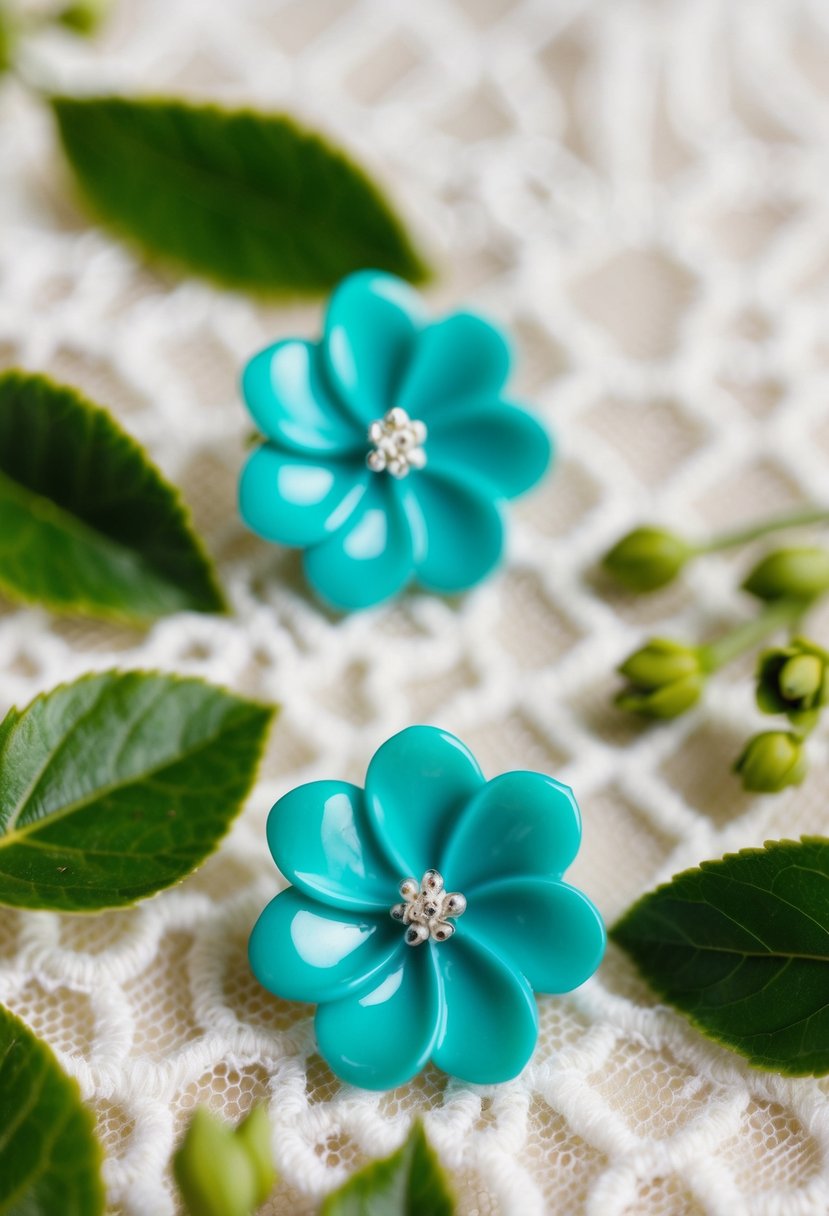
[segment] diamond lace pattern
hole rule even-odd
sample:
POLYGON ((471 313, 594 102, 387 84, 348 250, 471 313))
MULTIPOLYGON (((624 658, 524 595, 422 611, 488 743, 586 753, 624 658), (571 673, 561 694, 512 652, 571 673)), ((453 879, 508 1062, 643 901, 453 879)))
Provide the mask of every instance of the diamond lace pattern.
MULTIPOLYGON (((245 954, 248 930, 278 883, 263 837, 269 805, 298 781, 335 777, 358 781, 381 740, 412 721, 434 722, 464 738, 490 776, 512 766, 550 771, 579 791, 586 841, 572 875, 611 920, 642 890, 695 861, 770 838, 826 830, 827 740, 815 738, 813 771, 804 788, 767 801, 743 795, 727 768, 756 722, 745 668, 720 682, 701 711, 664 729, 642 730, 609 707, 613 666, 651 629, 698 632, 737 613, 739 559, 712 557, 679 586, 644 602, 608 595, 591 574, 597 556, 625 529, 651 515, 694 533, 826 495, 829 430, 827 127, 829 116, 829 10, 822 0, 234 0, 124 0, 94 46, 56 38, 39 47, 38 69, 67 88, 171 92, 285 108, 343 140, 387 185, 447 271, 430 295, 437 310, 473 303, 513 330, 520 354, 516 397, 535 402, 560 437, 558 474, 514 509, 509 563, 501 576, 456 604, 414 595, 397 606, 336 622, 308 600, 295 554, 277 552, 246 533, 235 514, 235 482, 249 425, 236 393, 237 370, 252 352, 278 337, 319 331, 320 306, 276 309, 151 271, 86 222, 69 198, 43 111, 10 84, 0 100, 0 365, 49 370, 109 404, 184 491, 233 599, 233 617, 167 619, 145 635, 0 604, 0 710, 92 668, 139 665, 195 673, 284 705, 256 789, 221 853, 177 889, 132 910, 89 919, 4 912, 0 920, 0 997, 51 1043, 98 1114, 113 1214, 171 1216, 176 1209, 166 1163, 191 1109, 201 1101, 234 1120, 256 1102, 270 1102, 282 1185, 263 1213, 303 1216, 358 1164, 395 1148, 418 1113, 457 1184, 463 1216, 816 1215, 829 1209, 829 1086, 754 1073, 656 1003, 614 947, 596 977, 570 997, 540 1000, 540 1048, 522 1078, 495 1090, 466 1088, 431 1070, 401 1090, 374 1095, 342 1088, 315 1053, 308 1009, 272 998, 250 977, 245 954)), ((829 638, 829 614, 814 627, 829 638)))

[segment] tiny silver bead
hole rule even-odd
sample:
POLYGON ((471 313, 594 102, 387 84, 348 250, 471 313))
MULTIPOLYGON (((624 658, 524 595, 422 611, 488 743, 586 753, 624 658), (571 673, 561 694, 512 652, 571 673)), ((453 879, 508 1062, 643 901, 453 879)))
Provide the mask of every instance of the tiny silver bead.
POLYGON ((405 426, 409 421, 409 416, 401 407, 394 407, 387 412, 384 419, 386 423, 396 429, 405 426))
POLYGON ((424 924, 416 923, 410 926, 405 935, 405 941, 407 945, 414 946, 420 945, 428 939, 430 935, 429 929, 424 924))
POLYGON ((434 939, 440 942, 447 940, 455 933, 455 926, 449 922, 440 922, 432 928, 432 935, 434 939))
POLYGON ((458 892, 453 892, 447 896, 444 907, 447 914, 454 916, 461 916, 466 909, 467 903, 465 896, 458 892))
POLYGON ((438 871, 434 869, 430 869, 424 875, 422 881, 422 888, 431 892, 436 893, 442 890, 444 885, 444 880, 438 871))
POLYGON ((402 898, 408 902, 416 898, 420 890, 418 883, 414 878, 407 878, 400 883, 399 892, 402 898))

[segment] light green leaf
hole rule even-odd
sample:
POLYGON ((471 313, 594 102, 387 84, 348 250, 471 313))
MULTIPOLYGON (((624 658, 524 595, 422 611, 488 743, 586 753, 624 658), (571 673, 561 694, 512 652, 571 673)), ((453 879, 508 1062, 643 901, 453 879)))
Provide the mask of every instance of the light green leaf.
POLYGON ((321 1208, 321 1216, 410 1216, 415 1213, 427 1213, 431 1216, 453 1216, 455 1205, 445 1174, 423 1131, 422 1125, 418 1122, 413 1127, 408 1139, 398 1151, 388 1158, 371 1164, 354 1175, 339 1189, 327 1197, 321 1208))
POLYGON ((64 1074, 50 1049, 6 1009, 0 1006, 0 1211, 5 1216, 97 1216, 104 1211, 104 1193, 100 1173, 102 1154, 95 1136, 93 1116, 82 1106, 77 1083, 64 1074))
POLYGON ((361 268, 383 269, 416 281, 427 271, 401 224, 377 188, 357 165, 317 134, 303 129, 288 117, 159 99, 137 100, 107 96, 82 99, 59 96, 51 100, 62 144, 84 193, 98 216, 147 252, 229 285, 264 292, 320 292, 330 289, 342 276, 361 268))
POLYGON ((81 913, 130 904, 180 880, 210 854, 226 831, 251 786, 273 711, 198 680, 145 672, 92 674, 35 699, 22 713, 14 710, 0 727, 0 904, 81 913))
POLYGON ((211 567, 175 489, 165 481, 137 443, 104 411, 75 392, 42 376, 13 371, 0 375, 0 592, 12 599, 42 603, 54 610, 138 623, 178 611, 223 612, 224 602, 211 567))
POLYGON ((610 934, 633 958, 656 992, 679 1008, 706 1035, 743 1054, 755 1066, 794 1075, 823 1075, 829 1068, 829 839, 813 837, 799 841, 767 842, 764 849, 747 849, 685 872, 637 901, 610 934))

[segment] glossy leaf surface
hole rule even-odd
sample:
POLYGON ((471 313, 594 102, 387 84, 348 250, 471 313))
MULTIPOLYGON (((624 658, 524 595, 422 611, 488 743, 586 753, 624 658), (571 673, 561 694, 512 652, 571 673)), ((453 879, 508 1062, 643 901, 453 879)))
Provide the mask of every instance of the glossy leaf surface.
POLYGON ((73 390, 41 376, 14 371, 0 375, 0 592, 13 599, 41 603, 56 611, 85 614, 140 624, 176 611, 222 612, 225 605, 211 567, 175 489, 160 474, 137 443, 103 410, 73 390))
POLYGON ((252 782, 272 711, 202 682, 160 674, 111 672, 87 676, 38 698, 22 711, 12 710, 0 728, 0 902, 20 907, 80 912, 130 904, 178 881, 206 858, 226 832, 252 782))
POLYGON ((102 1154, 95 1136, 93 1115, 82 1106, 78 1085, 63 1072, 53 1054, 20 1020, 0 1005, 0 1211, 6 1216, 97 1216, 104 1211, 104 1193, 100 1173, 102 1154))
POLYGON ((160 99, 138 100, 107 96, 84 98, 57 97, 51 100, 63 146, 84 194, 101 218, 150 254, 227 284, 264 292, 319 292, 331 289, 344 274, 365 267, 385 269, 417 281, 427 273, 404 228, 376 186, 356 164, 320 136, 299 126, 289 117, 160 99))
POLYGON ((687 1015, 702 1032, 744 1055, 753 1065, 793 1075, 819 1075, 829 1072, 829 840, 817 837, 767 843, 764 849, 748 849, 687 871, 638 901, 613 929, 612 936, 632 957, 657 992, 687 1015))
POLYGON ((414 1213, 427 1213, 431 1216, 452 1216, 455 1206, 445 1175, 420 1123, 416 1123, 404 1145, 390 1157, 372 1164, 357 1173, 341 1188, 327 1197, 321 1208, 321 1216, 409 1216, 414 1213))

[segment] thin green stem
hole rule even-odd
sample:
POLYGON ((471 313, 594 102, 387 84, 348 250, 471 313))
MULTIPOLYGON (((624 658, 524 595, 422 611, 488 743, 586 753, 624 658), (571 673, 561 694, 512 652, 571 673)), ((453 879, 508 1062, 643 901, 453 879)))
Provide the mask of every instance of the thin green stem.
POLYGON ((780 600, 772 603, 756 616, 718 639, 699 648, 700 658, 703 668, 708 672, 714 672, 752 648, 771 634, 783 628, 796 626, 812 605, 799 600, 780 600))
POLYGON ((695 553, 700 554, 717 552, 745 544, 776 531, 829 522, 829 509, 822 507, 810 507, 752 524, 733 531, 724 533, 708 541, 695 546, 695 553))

